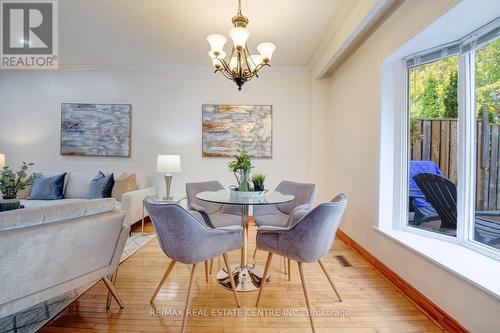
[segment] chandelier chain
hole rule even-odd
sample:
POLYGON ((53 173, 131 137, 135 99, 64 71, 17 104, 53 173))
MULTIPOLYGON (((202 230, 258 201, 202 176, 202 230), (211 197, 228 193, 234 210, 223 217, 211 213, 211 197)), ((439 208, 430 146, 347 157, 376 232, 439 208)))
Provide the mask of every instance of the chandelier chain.
POLYGON ((241 0, 238 0, 238 14, 241 15, 242 15, 241 8, 241 0))

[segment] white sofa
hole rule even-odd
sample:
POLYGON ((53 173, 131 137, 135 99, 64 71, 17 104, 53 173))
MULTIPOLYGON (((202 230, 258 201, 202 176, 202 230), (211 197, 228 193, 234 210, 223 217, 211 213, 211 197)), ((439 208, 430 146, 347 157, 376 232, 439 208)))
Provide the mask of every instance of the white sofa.
MULTIPOLYGON (((90 183, 97 173, 97 170, 93 173, 73 172, 69 172, 65 182, 64 199, 58 200, 21 200, 21 204, 25 207, 39 207, 71 202, 80 202, 88 200, 86 197, 90 183)), ((146 196, 156 195, 157 191, 155 187, 149 186, 148 182, 146 177, 140 177, 136 175, 138 188, 137 190, 125 193, 122 197, 121 202, 117 201, 117 208, 125 213, 125 217, 124 224, 131 225, 142 219, 143 215, 143 201, 146 196)), ((65 171, 53 172, 48 173, 44 172, 43 174, 48 175, 60 174, 65 171)), ((116 179, 119 175, 118 173, 114 173, 116 179)))
POLYGON ((117 302, 123 307, 114 286, 106 276, 114 274, 118 266, 130 229, 128 225, 123 224, 125 214, 115 210, 115 200, 108 198, 91 200, 15 210, 0 213, 0 287, 0 318, 7 316, 51 298, 101 279, 105 282, 117 302))

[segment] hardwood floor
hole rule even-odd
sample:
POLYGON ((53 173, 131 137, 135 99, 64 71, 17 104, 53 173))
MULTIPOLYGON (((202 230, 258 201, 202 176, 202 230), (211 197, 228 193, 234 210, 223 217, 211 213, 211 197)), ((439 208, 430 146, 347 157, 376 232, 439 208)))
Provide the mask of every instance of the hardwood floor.
MULTIPOLYGON (((155 316, 149 300, 166 269, 170 260, 163 254, 155 238, 135 254, 120 265, 116 287, 126 307, 121 310, 113 300, 110 311, 106 311, 106 287, 100 282, 77 300, 44 327, 40 332, 179 332, 183 317, 172 312, 183 309, 188 285, 190 269, 187 265, 177 264, 156 298, 156 310, 159 315, 155 316)), ((324 316, 316 316, 314 320, 317 332, 437 332, 442 331, 365 261, 343 243, 337 239, 332 249, 323 260, 343 300, 340 304, 319 264, 304 264, 304 273, 308 283, 310 298, 313 307, 323 311, 324 316), (353 266, 344 268, 334 256, 342 254, 353 266)), ((232 292, 222 289, 215 280, 215 274, 224 265, 222 257, 215 259, 213 272, 209 282, 205 282, 204 265, 198 265, 193 292, 192 307, 195 312, 189 319, 187 332, 241 332, 276 333, 311 332, 308 317, 304 314, 305 302, 296 262, 292 262, 291 281, 283 274, 283 258, 274 255, 271 270, 271 280, 263 292, 259 308, 254 308, 257 292, 239 294, 242 309, 239 317, 232 292), (211 311, 226 312, 224 318, 211 311), (265 316, 260 316, 256 311, 266 310, 265 316)), ((255 259, 258 264, 264 265, 267 254, 259 250, 255 259)), ((250 229, 250 254, 254 251, 255 227, 250 229)), ((236 264, 240 255, 238 250, 229 255, 231 263, 236 264)), ((152 230, 148 222, 146 230, 152 230)))

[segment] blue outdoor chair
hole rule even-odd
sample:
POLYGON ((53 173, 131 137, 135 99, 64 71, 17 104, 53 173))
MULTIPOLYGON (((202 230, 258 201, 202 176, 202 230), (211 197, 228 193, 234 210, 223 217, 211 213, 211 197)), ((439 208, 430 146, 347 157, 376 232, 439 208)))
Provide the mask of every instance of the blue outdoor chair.
POLYGON ((424 194, 421 189, 417 184, 414 179, 417 174, 426 173, 435 174, 440 176, 444 176, 441 171, 434 161, 410 160, 409 181, 409 191, 410 211, 414 211, 413 224, 416 225, 420 225, 424 222, 439 220, 439 215, 430 203, 426 199, 424 194))

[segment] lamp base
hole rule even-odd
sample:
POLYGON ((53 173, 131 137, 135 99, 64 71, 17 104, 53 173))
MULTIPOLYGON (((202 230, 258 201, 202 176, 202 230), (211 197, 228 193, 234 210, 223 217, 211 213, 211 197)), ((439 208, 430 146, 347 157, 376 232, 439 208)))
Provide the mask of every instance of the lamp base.
POLYGON ((173 198, 170 191, 171 189, 171 184, 173 176, 172 174, 165 174, 164 177, 166 185, 166 195, 164 198, 164 200, 172 200, 173 198))

